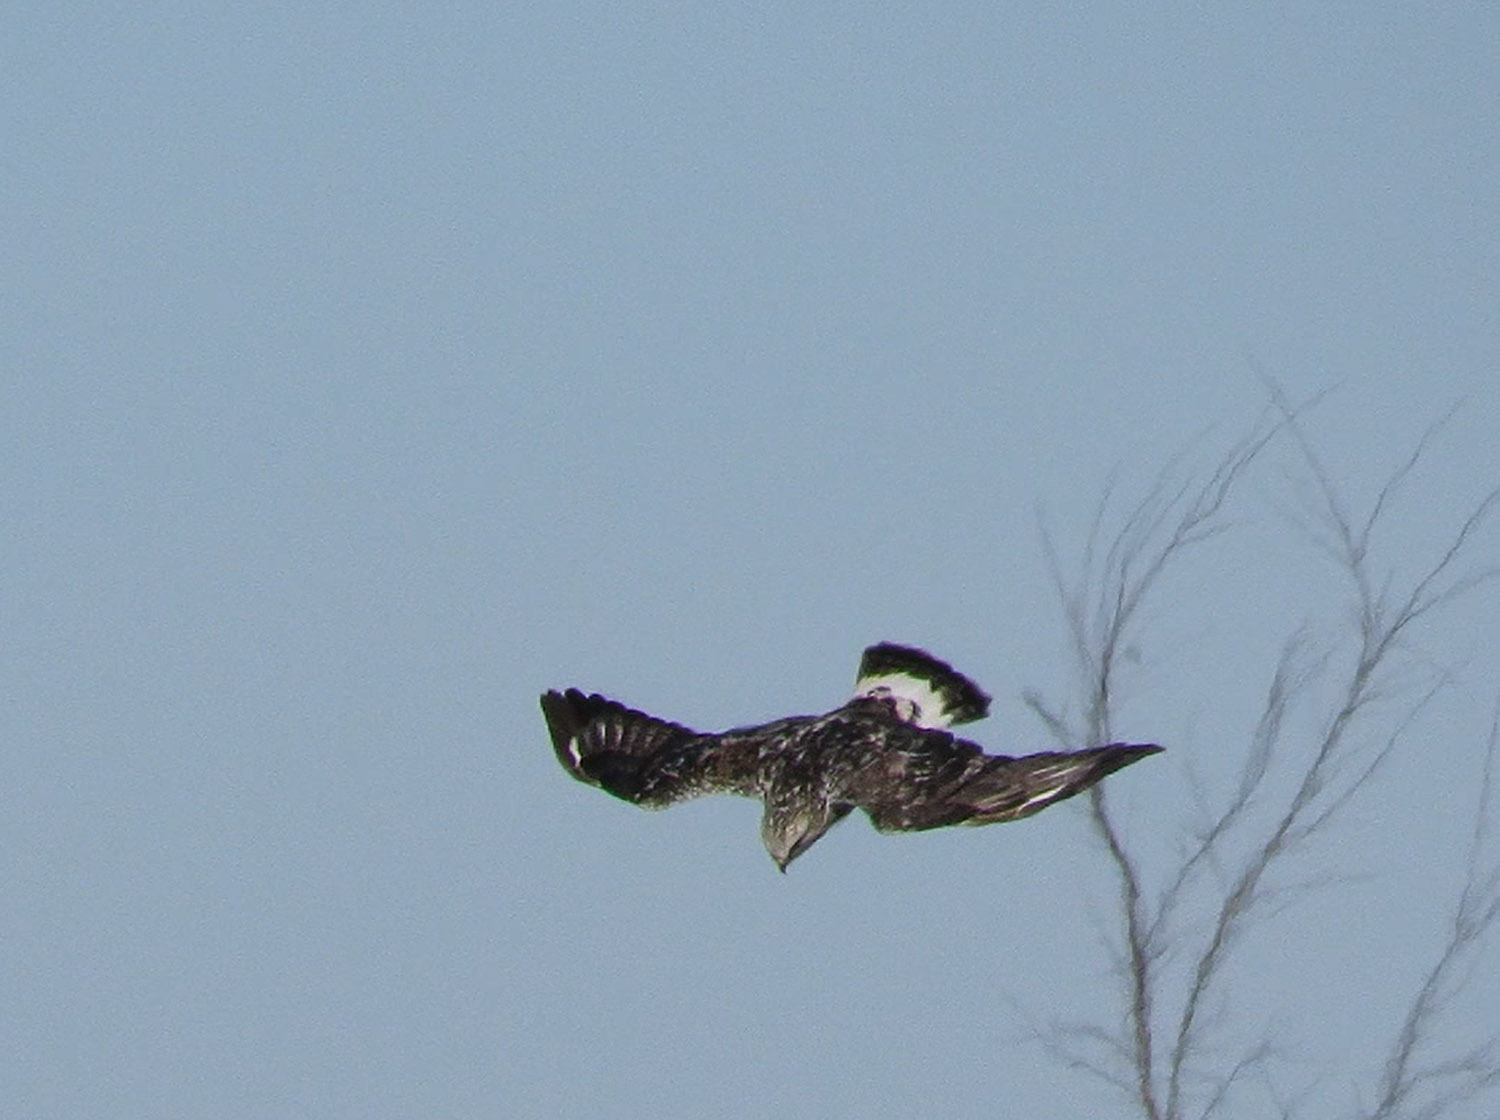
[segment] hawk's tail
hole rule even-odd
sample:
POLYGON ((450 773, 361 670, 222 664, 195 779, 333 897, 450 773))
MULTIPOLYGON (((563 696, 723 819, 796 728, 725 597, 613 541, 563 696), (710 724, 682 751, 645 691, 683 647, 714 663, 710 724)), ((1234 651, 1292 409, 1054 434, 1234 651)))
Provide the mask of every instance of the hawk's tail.
POLYGON ((864 650, 857 676, 856 696, 886 696, 898 700, 898 717, 925 728, 938 729, 984 718, 988 712, 990 697, 971 681, 948 664, 922 650, 890 643, 881 643, 864 650))
POLYGON ((1018 820, 1084 791, 1106 776, 1139 760, 1162 751, 1158 745, 1117 743, 1075 752, 1047 752, 1020 758, 997 758, 964 786, 959 795, 975 812, 965 823, 976 825, 1018 820))
POLYGON ((696 733, 682 726, 652 717, 599 695, 586 695, 575 688, 564 692, 550 691, 541 696, 541 704, 559 762, 578 780, 599 787, 624 800, 650 805, 667 803, 682 794, 673 784, 682 777, 683 749, 699 737, 696 733))

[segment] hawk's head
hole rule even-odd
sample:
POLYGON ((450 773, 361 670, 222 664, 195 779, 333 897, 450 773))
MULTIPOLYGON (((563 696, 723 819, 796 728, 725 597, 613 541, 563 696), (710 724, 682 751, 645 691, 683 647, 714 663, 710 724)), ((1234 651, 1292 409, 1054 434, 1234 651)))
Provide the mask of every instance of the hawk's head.
POLYGON ((797 798, 780 799, 773 796, 767 798, 761 828, 763 843, 780 870, 784 873, 789 863, 809 848, 834 824, 852 811, 853 805, 831 805, 826 802, 797 798))

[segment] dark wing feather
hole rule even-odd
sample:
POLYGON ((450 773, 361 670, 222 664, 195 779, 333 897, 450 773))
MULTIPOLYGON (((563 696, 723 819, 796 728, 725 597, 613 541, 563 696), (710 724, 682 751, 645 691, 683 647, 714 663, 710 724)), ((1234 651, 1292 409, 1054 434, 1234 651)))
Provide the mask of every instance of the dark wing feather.
POLYGON ((865 810, 875 827, 883 832, 933 828, 962 821, 968 815, 959 804, 951 800, 953 794, 985 766, 986 756, 978 745, 941 730, 926 730, 890 719, 865 759, 851 772, 838 798, 865 810))
POLYGON ((541 704, 559 762, 578 780, 599 787, 619 798, 649 807, 660 807, 705 791, 703 760, 713 739, 677 724, 652 717, 599 695, 568 688, 565 692, 549 691, 541 696, 541 704))
POLYGON ((1070 753, 1048 752, 1020 758, 986 755, 978 745, 939 731, 914 731, 887 736, 881 759, 852 776, 846 798, 865 810, 876 828, 882 831, 914 831, 959 824, 988 824, 1020 819, 1087 789, 1108 774, 1162 749, 1158 746, 1118 744, 1070 753))
POLYGON ((1160 746, 1117 743, 1075 752, 1046 752, 1020 758, 990 758, 984 771, 967 782, 954 796, 973 809, 963 823, 978 825, 1018 820, 1084 791, 1111 773, 1162 750, 1160 746))

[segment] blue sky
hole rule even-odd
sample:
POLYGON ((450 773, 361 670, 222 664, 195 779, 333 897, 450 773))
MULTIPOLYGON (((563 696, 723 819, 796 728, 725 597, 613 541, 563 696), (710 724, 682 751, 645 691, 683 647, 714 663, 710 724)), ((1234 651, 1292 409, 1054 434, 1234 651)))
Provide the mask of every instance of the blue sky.
MULTIPOLYGON (((208 12, 192 6, 58 4, 14 15, 0 52, 4 121, 0 420, 5 694, 0 804, 6 1113, 19 1116, 1125 1116, 1108 1090, 1029 1047, 1012 1001, 1074 1018, 1116 1006, 1099 940, 1114 895, 1101 854, 1076 804, 1003 828, 884 838, 852 819, 780 877, 758 843, 756 806, 725 798, 647 816, 568 780, 551 755, 535 700, 543 688, 578 684, 707 730, 840 703, 864 645, 884 638, 928 646, 996 695, 975 739, 1007 754, 1050 746, 1020 694, 1066 686, 1065 644, 1036 527, 1039 506, 1074 555, 1109 479, 1134 494, 1182 447, 1204 463, 1256 421, 1268 372, 1296 398, 1329 389, 1308 426, 1350 502, 1368 502, 1429 424, 1463 402, 1389 523, 1380 562, 1413 572, 1500 479, 1500 146, 1494 133, 1500 18, 1486 6, 1276 5, 1233 11, 960 5, 909 13, 882 6, 288 5, 208 12)), ((1493 594, 1433 620, 1419 647, 1455 679, 1338 838, 1306 858, 1352 878, 1344 893, 1288 913, 1249 947, 1226 1032, 1272 1020, 1332 1102, 1356 1099, 1439 932, 1500 670, 1493 594)), ((1340 623, 1337 576, 1291 525, 1298 459, 1277 444, 1246 481, 1231 533, 1181 569, 1145 632, 1120 731, 1171 749, 1112 780, 1134 834, 1167 850, 1182 831, 1191 768, 1222 793, 1285 634, 1340 623)))

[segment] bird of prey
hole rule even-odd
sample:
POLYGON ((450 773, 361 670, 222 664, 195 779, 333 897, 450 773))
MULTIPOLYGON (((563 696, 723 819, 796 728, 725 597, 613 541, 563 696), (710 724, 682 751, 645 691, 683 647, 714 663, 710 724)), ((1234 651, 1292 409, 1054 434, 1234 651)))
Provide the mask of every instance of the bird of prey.
POLYGON ((577 779, 634 804, 655 809, 706 793, 732 793, 763 800, 762 840, 781 871, 856 807, 864 810, 878 831, 916 831, 957 824, 980 825, 1022 819, 1088 788, 1108 774, 1163 749, 1157 745, 1116 743, 1073 752, 1045 752, 1019 757, 985 754, 977 744, 956 737, 945 728, 986 717, 991 698, 948 664, 919 649, 884 642, 864 650, 852 700, 825 715, 793 717, 709 735, 642 713, 603 696, 572 689, 544 693, 541 704, 559 762, 577 779))

